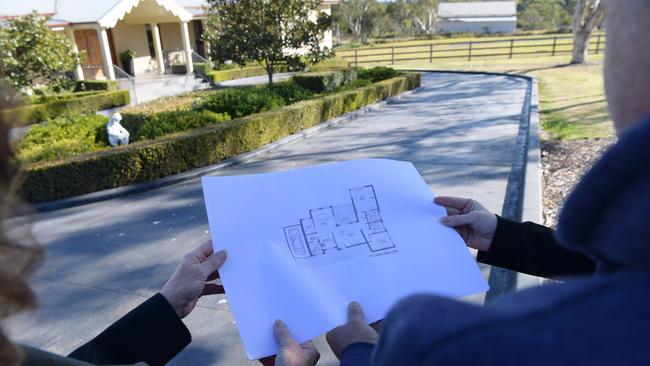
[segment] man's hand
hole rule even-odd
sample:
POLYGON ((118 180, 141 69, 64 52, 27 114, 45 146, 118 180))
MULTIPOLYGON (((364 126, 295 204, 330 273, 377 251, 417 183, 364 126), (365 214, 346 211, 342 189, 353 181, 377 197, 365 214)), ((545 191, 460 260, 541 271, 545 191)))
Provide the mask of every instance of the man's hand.
POLYGON ((326 334, 327 341, 335 355, 340 359, 341 355, 346 347, 354 343, 363 342, 376 344, 378 337, 378 333, 366 322, 364 314, 360 304, 356 302, 351 302, 348 307, 348 321, 347 323, 332 330, 326 334))
POLYGON ((213 252, 212 242, 208 241, 194 250, 185 255, 173 274, 160 292, 172 306, 180 318, 184 318, 192 311, 200 297, 204 295, 220 294, 224 293, 223 286, 212 283, 207 283, 220 277, 217 271, 223 264, 227 257, 226 251, 213 252))
POLYGON ((471 199, 454 197, 435 197, 434 202, 439 205, 445 207, 448 216, 442 218, 440 222, 444 225, 455 229, 469 247, 483 251, 488 251, 491 245, 497 226, 497 220, 496 216, 486 209, 479 203, 471 199))
POLYGON ((300 344, 294 339, 286 325, 281 320, 276 320, 273 330, 276 340, 280 346, 280 350, 276 356, 267 357, 259 361, 264 365, 269 366, 273 365, 280 366, 314 366, 320 358, 320 354, 311 340, 300 344))

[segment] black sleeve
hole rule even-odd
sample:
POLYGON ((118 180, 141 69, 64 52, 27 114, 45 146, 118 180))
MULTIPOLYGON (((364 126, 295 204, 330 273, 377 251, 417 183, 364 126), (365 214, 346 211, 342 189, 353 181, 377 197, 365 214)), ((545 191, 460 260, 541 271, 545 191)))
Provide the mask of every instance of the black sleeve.
POLYGON ((348 345, 343 351, 341 355, 340 366, 370 366, 371 355, 373 351, 375 345, 371 343, 358 342, 348 345))
POLYGON ((111 325, 94 339, 72 352, 68 357, 87 362, 101 364, 131 364, 139 362, 146 362, 149 366, 163 365, 170 360, 191 342, 191 337, 190 333, 166 299, 161 294, 157 294, 152 297, 111 325))
POLYGON ((571 275, 595 273, 596 263, 586 255, 565 249, 559 245, 554 237, 554 231, 547 227, 529 222, 521 223, 514 222, 497 216, 498 222, 493 241, 488 252, 479 251, 477 259, 483 263, 537 276, 550 278, 571 275))

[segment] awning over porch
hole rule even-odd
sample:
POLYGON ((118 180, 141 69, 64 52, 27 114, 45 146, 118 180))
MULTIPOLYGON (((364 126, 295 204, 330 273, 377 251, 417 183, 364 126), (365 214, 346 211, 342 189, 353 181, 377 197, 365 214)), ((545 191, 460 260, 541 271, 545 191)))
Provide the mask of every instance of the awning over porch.
POLYGON ((179 21, 184 22, 188 22, 193 19, 193 14, 170 0, 121 0, 96 22, 103 28, 111 28, 115 26, 118 21, 122 20, 127 24, 142 24, 174 22, 179 21))

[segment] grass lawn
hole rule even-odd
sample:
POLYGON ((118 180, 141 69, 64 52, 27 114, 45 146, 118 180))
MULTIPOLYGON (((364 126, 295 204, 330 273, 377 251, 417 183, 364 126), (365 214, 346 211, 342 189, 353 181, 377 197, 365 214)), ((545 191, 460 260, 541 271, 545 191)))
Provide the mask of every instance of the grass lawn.
POLYGON ((484 58, 469 62, 465 61, 421 62, 405 62, 393 66, 399 69, 422 70, 465 70, 516 73, 534 76, 539 80, 539 93, 541 108, 541 120, 544 139, 564 139, 568 140, 590 138, 613 137, 614 132, 607 109, 602 72, 603 68, 603 55, 589 55, 590 64, 577 66, 568 65, 570 58, 565 56, 505 59, 501 58, 484 58))

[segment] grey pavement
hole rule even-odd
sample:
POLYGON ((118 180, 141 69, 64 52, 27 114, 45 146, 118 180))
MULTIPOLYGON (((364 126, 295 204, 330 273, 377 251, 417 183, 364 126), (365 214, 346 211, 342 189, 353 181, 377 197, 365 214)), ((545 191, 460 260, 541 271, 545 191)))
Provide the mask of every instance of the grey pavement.
MULTIPOLYGON (((41 214, 34 217, 33 233, 46 249, 46 258, 32 281, 40 300, 39 310, 10 319, 6 325, 9 334, 16 341, 63 354, 69 353, 160 289, 182 256, 210 237, 199 179, 185 183, 102 202, 41 214)), ((514 155, 515 141, 526 88, 525 80, 503 76, 443 74, 423 74, 423 87, 396 101, 388 103, 356 118, 220 171, 219 176, 277 171, 327 162, 363 158, 388 158, 412 161, 436 195, 460 195, 477 199, 494 212, 501 211, 508 175, 514 155)), ((226 297, 220 295, 201 299, 196 309, 184 320, 193 335, 193 343, 172 361, 172 365, 238 365, 255 364, 246 360, 226 297)), ((337 365, 321 336, 316 342, 322 354, 320 365, 337 365)), ((474 296, 466 301, 482 301, 482 296, 474 296)), ((490 269, 483 267, 486 277, 490 269)))

